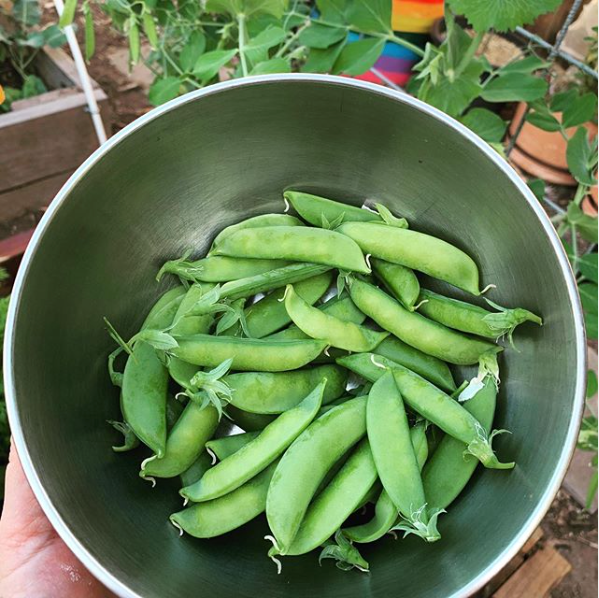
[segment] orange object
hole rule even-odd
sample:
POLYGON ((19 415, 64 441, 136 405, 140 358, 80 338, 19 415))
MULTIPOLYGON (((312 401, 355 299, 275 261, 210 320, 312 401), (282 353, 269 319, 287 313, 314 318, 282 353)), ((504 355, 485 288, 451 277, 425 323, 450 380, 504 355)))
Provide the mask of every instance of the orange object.
POLYGON ((0 104, 4 103, 5 99, 5 94, 2 85, 0 85, 0 104))
POLYGON ((392 27, 394 31, 402 32, 421 33, 428 33, 436 19, 443 16, 444 12, 444 7, 443 0, 393 0, 392 11, 392 27))

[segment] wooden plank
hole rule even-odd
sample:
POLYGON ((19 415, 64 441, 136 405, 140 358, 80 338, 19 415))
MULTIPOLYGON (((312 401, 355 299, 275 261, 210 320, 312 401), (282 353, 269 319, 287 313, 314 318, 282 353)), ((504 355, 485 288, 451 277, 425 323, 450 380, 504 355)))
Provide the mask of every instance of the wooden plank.
POLYGON ((494 595, 494 598, 545 598, 548 594, 570 571, 572 567, 568 561, 564 558, 550 545, 538 551, 525 562, 494 595))
POLYGON ((9 222, 18 218, 28 212, 37 210, 47 206, 73 171, 69 171, 57 174, 51 176, 24 186, 4 192, 0 192, 0 220, 4 223, 9 222))

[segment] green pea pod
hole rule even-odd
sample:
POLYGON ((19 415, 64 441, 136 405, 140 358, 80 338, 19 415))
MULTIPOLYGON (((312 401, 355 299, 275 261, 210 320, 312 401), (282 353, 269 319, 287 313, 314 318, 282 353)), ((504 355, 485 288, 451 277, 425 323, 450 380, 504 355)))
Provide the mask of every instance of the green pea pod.
POLYGON ((478 266, 468 255, 453 245, 432 236, 406 229, 391 226, 382 228, 372 223, 349 222, 341 225, 337 231, 348 236, 356 242, 365 254, 419 271, 446 282, 475 295, 480 295, 478 266))
POLYGON ((292 285, 288 285, 285 294, 285 306, 289 315, 294 323, 305 333, 312 338, 325 341, 328 345, 350 351, 363 352, 372 350, 390 333, 384 332, 378 332, 362 326, 340 320, 318 309, 311 306, 296 293, 292 285))
POLYGON ((246 432, 258 431, 262 430, 276 419, 275 415, 256 414, 247 412, 237 408, 232 405, 228 405, 226 409, 227 415, 232 419, 234 423, 246 432))
POLYGON ((384 357, 366 353, 352 355, 338 359, 338 363, 370 381, 375 382, 389 369, 393 370, 395 380, 401 395, 406 404, 425 419, 436 425, 446 433, 467 445, 466 453, 472 454, 488 468, 501 469, 512 469, 515 463, 500 463, 492 450, 491 443, 493 437, 503 431, 495 431, 489 434, 477 419, 456 401, 420 376, 384 357))
POLYGON ((343 222, 354 221, 369 222, 367 221, 384 222, 379 214, 366 209, 360 208, 314 195, 297 191, 289 190, 284 193, 284 197, 293 207, 298 214, 306 221, 314 226, 326 228, 334 228, 343 222))
POLYGON ((289 261, 279 260, 240 258, 221 256, 211 256, 194 261, 188 261, 184 258, 167 261, 161 268, 156 276, 159 281, 165 273, 169 273, 191 282, 208 282, 221 283, 256 276, 290 265, 289 261))
POLYGON ((327 383, 323 396, 323 404, 329 403, 344 394, 347 380, 347 371, 336 365, 324 365, 303 370, 271 373, 266 372, 238 373, 229 375, 223 380, 229 386, 232 392, 231 405, 250 413, 265 414, 279 414, 295 407, 326 377, 327 383))
MULTIPOLYGON (((442 438, 438 446, 423 472, 423 482, 429 508, 445 509, 461 492, 471 477, 478 463, 477 459, 471 455, 463 455, 467 448, 465 444, 448 435, 442 438)), ((472 398, 466 401, 461 405, 479 421, 488 434, 491 430, 496 404, 497 387, 495 379, 491 374, 485 377, 483 388, 472 398)))
POLYGON ((202 453, 187 470, 181 473, 180 476, 181 486, 191 485, 201 478, 204 474, 211 466, 211 457, 206 453, 202 453))
POLYGON ((368 439, 379 477, 387 494, 403 518, 402 529, 407 532, 421 537, 429 543, 441 539, 436 527, 436 517, 427 510, 426 500, 419 466, 412 441, 406 412, 402 398, 395 382, 392 369, 388 371, 375 382, 369 394, 366 413, 368 439))
POLYGON ((304 554, 316 548, 322 544, 339 529, 345 520, 353 513, 375 483, 377 479, 377 472, 369 444, 368 439, 363 439, 337 474, 311 504, 286 555, 299 555, 304 554))
POLYGON ((346 402, 324 414, 312 423, 297 439, 284 455, 272 479, 268 494, 266 511, 268 523, 276 541, 273 553, 285 555, 291 545, 312 499, 325 476, 334 464, 355 444, 366 434, 365 412, 366 408, 366 398, 360 397, 346 402))
POLYGON ((216 245, 220 243, 233 233, 239 230, 275 226, 305 226, 303 222, 292 215, 275 213, 256 216, 229 226, 224 229, 215 237, 208 255, 212 253, 216 245))
POLYGON ((214 336, 203 334, 197 334, 188 336, 175 337, 178 343, 178 347, 172 349, 171 354, 184 361, 198 366, 215 367, 227 359, 232 358, 231 370, 273 372, 293 370, 308 364, 326 348, 326 342, 311 340, 285 340, 251 339, 235 337, 214 336))
POLYGON ((274 226, 259 228, 238 230, 214 246, 214 254, 265 259, 279 259, 320 264, 345 270, 368 274, 370 270, 358 245, 349 237, 330 230, 304 227, 274 226))
MULTIPOLYGON (((375 541, 386 535, 396 522, 398 518, 397 508, 385 490, 383 490, 376 502, 374 516, 371 520, 364 524, 342 529, 345 536, 354 542, 363 543, 367 543, 375 541)), ((422 470, 428 456, 428 449, 424 423, 422 422, 411 428, 410 433, 412 445, 415 453, 420 470, 422 470)))
POLYGON ((542 326, 542 319, 531 312, 523 308, 507 309, 490 302, 489 303, 501 311, 495 313, 475 305, 455 299, 443 296, 422 288, 420 296, 421 304, 418 310, 429 318, 451 328, 476 335, 493 339, 497 339, 505 335, 511 340, 515 328, 526 321, 531 321, 542 326))
POLYGON ((425 353, 447 362, 459 365, 469 365, 477 363, 483 354, 491 352, 500 352, 502 348, 487 342, 466 336, 429 319, 415 312, 408 311, 395 300, 382 290, 368 283, 354 278, 350 284, 350 296, 357 307, 384 329, 390 332, 401 340, 425 353))
POLYGON ((158 39, 156 28, 153 17, 150 13, 144 13, 142 19, 143 28, 146 36, 150 45, 152 49, 157 49, 159 44, 158 39))
MULTIPOLYGON (((244 310, 248 336, 252 338, 262 338, 272 334, 291 322, 283 301, 285 288, 281 288, 273 291, 273 292, 244 310)), ((299 282, 295 284, 296 291, 308 304, 312 305, 321 298, 330 286, 333 272, 329 271, 319 275, 299 282)), ((238 324, 222 332, 223 334, 233 336, 240 336, 242 332, 242 325, 238 324)))
POLYGON ((302 432, 314 418, 321 406, 324 388, 326 384, 326 380, 318 385, 298 406, 281 415, 261 432, 258 437, 251 441, 237 452, 223 460, 207 472, 196 484, 182 489, 180 493, 183 497, 195 502, 202 502, 220 497, 234 490, 256 475, 281 455, 285 450, 302 432))
POLYGON ((271 480, 279 461, 275 461, 256 476, 235 490, 217 499, 195 504, 182 511, 170 516, 170 520, 178 529, 198 538, 211 538, 227 533, 245 524, 264 512, 266 505, 266 498, 271 480))
MULTIPOLYGON (((352 322, 356 324, 361 324, 367 318, 364 314, 358 310, 349 297, 342 297, 341 299, 335 298, 317 307, 327 314, 346 322, 352 322)), ((277 339, 281 340, 302 339, 310 338, 294 324, 283 330, 268 337, 273 340, 277 339)))
POLYGON ((220 438, 216 438, 206 442, 206 450, 217 459, 221 461, 235 453, 259 435, 259 432, 255 431, 225 436, 220 438))
POLYGON ((376 347, 373 352, 379 355, 386 357, 415 372, 445 391, 452 392, 456 389, 456 386, 451 371, 446 363, 435 357, 426 354, 414 348, 395 337, 389 337, 376 347))
MULTIPOLYGON (((121 396, 121 408, 125 420, 139 439, 161 457, 165 452, 167 429, 166 410, 168 383, 168 372, 153 347, 143 341, 135 345, 126 363, 123 376, 121 396)), ((143 324, 142 329, 164 329, 170 325, 185 291, 181 286, 168 292, 153 308, 143 324), (171 299, 167 304, 164 300, 168 295, 171 299)))
POLYGON ((128 36, 129 40, 129 48, 130 60, 131 64, 135 65, 139 62, 140 54, 140 39, 139 28, 137 22, 136 17, 132 16, 130 20, 128 36))
POLYGON ((412 270, 399 264, 395 264, 375 258, 371 258, 371 262, 373 270, 378 279, 380 279, 393 296, 409 311, 414 311, 414 306, 418 299, 420 291, 420 285, 418 279, 412 270))

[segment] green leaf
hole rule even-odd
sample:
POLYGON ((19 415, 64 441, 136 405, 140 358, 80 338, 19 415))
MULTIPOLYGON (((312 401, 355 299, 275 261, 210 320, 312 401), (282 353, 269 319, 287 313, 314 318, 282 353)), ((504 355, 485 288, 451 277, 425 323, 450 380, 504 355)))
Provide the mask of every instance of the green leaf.
POLYGON ((478 0, 449 0, 450 7, 458 14, 464 15, 475 30, 480 32, 492 29, 499 31, 507 31, 532 22, 539 16, 556 9, 562 0, 488 0, 484 1, 478 0))
POLYGON ((580 273, 587 279, 593 282, 597 283, 599 282, 598 275, 598 256, 597 252, 592 252, 579 257, 578 264, 580 273))
POLYGON ((483 139, 488 142, 501 142, 506 129, 507 123, 501 117, 488 109, 480 108, 473 108, 462 118, 462 122, 476 133, 483 139))
POLYGON ((596 164, 596 157, 593 164, 593 157, 597 151, 597 141, 596 137, 591 143, 588 138, 589 133, 585 127, 579 127, 568 142, 566 155, 568 167, 572 175, 579 183, 590 186, 596 185, 597 181, 593 174, 593 169, 596 164))
POLYGON ((568 91, 562 92, 557 93, 552 96, 550 102, 550 108, 552 112, 563 112, 568 106, 570 104, 575 101, 578 96, 577 90, 573 89, 569 89, 568 91))
POLYGON ((237 49, 233 49, 231 50, 216 50, 203 54, 196 62, 193 69, 194 74, 198 77, 207 80, 211 79, 218 73, 219 69, 231 61, 233 57, 237 54, 237 49))
POLYGON ((175 98, 179 95, 179 91, 181 87, 181 81, 176 77, 168 77, 156 80, 151 86, 148 95, 148 99, 151 104, 155 106, 158 106, 175 98))
POLYGON ((347 37, 347 29, 343 27, 332 27, 320 24, 316 22, 306 29, 302 31, 299 37, 299 42, 304 45, 311 48, 325 49, 347 37))
POLYGON ((323 19, 329 22, 342 24, 346 22, 346 13, 351 0, 316 0, 316 5, 323 19))
POLYGON ((586 399, 591 398, 597 393, 598 389, 598 383, 597 376, 594 371, 589 369, 587 373, 587 382, 586 399))
POLYGON ((598 229, 597 222, 597 217, 593 217, 584 213, 580 207, 573 202, 570 202, 567 209, 567 222, 576 226, 579 233, 584 239, 590 242, 597 242, 598 229))
POLYGON ((527 102, 533 101, 543 97, 548 89, 548 84, 544 79, 523 73, 509 73, 491 80, 484 88, 481 95, 484 100, 490 102, 524 101, 527 102))
POLYGON ((526 120, 536 127, 550 132, 560 131, 562 127, 560 121, 556 119, 546 106, 540 101, 534 104, 537 108, 533 108, 526 117, 526 120))
POLYGON ((587 338, 591 340, 597 340, 598 336, 598 315, 588 312, 584 312, 584 318, 587 338))
POLYGON ((156 349, 166 351, 178 347, 177 341, 168 333, 158 330, 146 328, 136 335, 136 342, 142 341, 152 346, 156 349))
POLYGON ((355 0, 351 2, 347 11, 347 18, 350 24, 363 33, 375 32, 382 33, 391 33, 391 14, 392 2, 389 0, 355 0))
POLYGON ((65 35, 57 25, 50 25, 42 31, 44 38, 44 43, 52 48, 56 48, 60 47, 65 44, 67 40, 65 35))
POLYGON ((197 30, 192 32, 188 39, 179 56, 179 64, 184 72, 191 72, 198 60, 205 50, 206 46, 206 36, 200 31, 197 30))
POLYGON ((288 60, 280 57, 276 57, 259 63, 251 70, 250 75, 258 75, 278 73, 289 73, 291 70, 288 60))
POLYGON ((29 75, 23 84, 21 92, 23 99, 37 96, 47 92, 48 91, 43 81, 38 77, 34 75, 29 75))
POLYGON ((579 285, 579 292, 584 311, 596 317, 598 313, 598 285, 595 283, 586 282, 579 285))
POLYGON ((267 60, 269 50, 283 42, 287 36, 286 32, 280 27, 274 27, 270 26, 248 42, 245 48, 245 54, 247 58, 253 65, 267 60))
POLYGON ((311 49, 305 63, 301 68, 301 72, 314 73, 328 73, 332 70, 339 56, 346 44, 346 38, 340 42, 326 49, 311 49))
POLYGON ((353 76, 362 74, 370 69, 376 62, 384 48, 385 42, 383 39, 370 38, 347 44, 340 54, 334 66, 334 73, 342 73, 353 76))
POLYGON ((245 0, 244 5, 244 11, 248 18, 255 14, 269 14, 278 19, 281 19, 287 7, 287 0, 245 0))
POLYGON ((537 70, 549 67, 551 64, 534 55, 532 55, 508 64, 501 68, 499 72, 501 74, 516 73, 521 73, 530 74, 537 70))
POLYGON ((206 11, 211 13, 224 14, 228 13, 233 16, 235 16, 243 11, 243 7, 244 3, 243 0, 206 0, 204 3, 206 11))
POLYGON ((543 201, 545 194, 545 182, 541 179, 537 178, 535 179, 531 179, 526 182, 528 186, 535 196, 540 202, 543 201))
POLYGON ((576 96, 574 100, 570 102, 563 110, 562 119, 563 126, 567 128, 584 124, 584 123, 593 121, 597 116, 598 99, 595 93, 590 92, 580 96, 576 96))
MULTIPOLYGON (((38 0, 15 0, 12 9, 12 17, 24 27, 30 27, 36 25, 40 22, 41 15, 40 6, 38 0)), ((74 15, 77 0, 67 0, 63 14, 64 15, 68 9, 72 9, 74 15)))

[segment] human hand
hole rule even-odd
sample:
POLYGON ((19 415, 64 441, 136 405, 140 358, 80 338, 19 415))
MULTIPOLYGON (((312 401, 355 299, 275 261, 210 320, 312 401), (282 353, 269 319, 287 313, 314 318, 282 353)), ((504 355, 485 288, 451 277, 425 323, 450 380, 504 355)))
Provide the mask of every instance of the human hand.
POLYGON ((41 509, 27 481, 14 446, 12 446, 6 476, 4 509, 0 521, 0 598, 111 598, 115 596, 97 581, 77 559, 58 535, 41 509))

